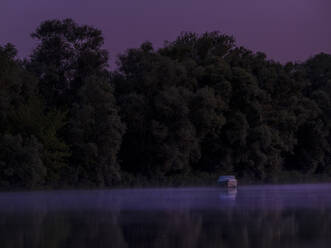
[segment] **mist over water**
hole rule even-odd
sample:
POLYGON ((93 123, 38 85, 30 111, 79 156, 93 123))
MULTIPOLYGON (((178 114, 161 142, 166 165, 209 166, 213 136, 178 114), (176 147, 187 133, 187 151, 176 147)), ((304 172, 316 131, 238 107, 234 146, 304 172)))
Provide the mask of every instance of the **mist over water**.
POLYGON ((0 192, 0 239, 1 247, 160 247, 321 247, 328 247, 331 243, 331 184, 243 186, 237 189, 205 188, 126 189, 104 190, 54 191, 24 192, 0 192))

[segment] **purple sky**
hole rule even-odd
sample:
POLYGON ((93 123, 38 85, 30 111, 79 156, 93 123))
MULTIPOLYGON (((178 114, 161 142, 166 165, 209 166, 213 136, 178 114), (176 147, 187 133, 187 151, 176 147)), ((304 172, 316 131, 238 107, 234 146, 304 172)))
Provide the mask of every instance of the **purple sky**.
POLYGON ((237 43, 255 51, 263 51, 271 58, 282 62, 289 61, 302 61, 315 54, 321 52, 331 53, 331 0, 0 0, 0 45, 10 42, 17 46, 20 56, 27 56, 35 45, 29 35, 41 21, 54 18, 72 18, 79 23, 92 25, 102 30, 105 38, 105 46, 111 54, 111 64, 113 64, 116 55, 128 48, 136 47, 146 40, 152 41, 157 47, 162 45, 164 40, 173 40, 182 31, 206 32, 216 30, 234 35, 237 43))

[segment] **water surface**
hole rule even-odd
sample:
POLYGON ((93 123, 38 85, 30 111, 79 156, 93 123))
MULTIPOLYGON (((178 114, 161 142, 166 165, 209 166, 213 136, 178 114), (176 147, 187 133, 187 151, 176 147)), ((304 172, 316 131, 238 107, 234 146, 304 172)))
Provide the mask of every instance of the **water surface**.
POLYGON ((0 248, 41 247, 75 247, 79 248, 90 247, 207 247, 250 247, 254 248, 263 247, 331 247, 331 184, 302 185, 242 186, 235 190, 230 190, 219 188, 183 188, 96 190, 19 192, 0 192, 0 248))

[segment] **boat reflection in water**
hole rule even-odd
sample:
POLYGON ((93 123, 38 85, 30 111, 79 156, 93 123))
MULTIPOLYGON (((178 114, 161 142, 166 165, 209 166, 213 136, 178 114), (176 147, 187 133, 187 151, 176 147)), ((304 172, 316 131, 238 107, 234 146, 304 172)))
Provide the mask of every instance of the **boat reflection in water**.
POLYGON ((225 188, 220 190, 221 192, 219 196, 220 199, 223 200, 230 200, 234 201, 235 200, 237 195, 237 190, 238 192, 237 188, 225 188))

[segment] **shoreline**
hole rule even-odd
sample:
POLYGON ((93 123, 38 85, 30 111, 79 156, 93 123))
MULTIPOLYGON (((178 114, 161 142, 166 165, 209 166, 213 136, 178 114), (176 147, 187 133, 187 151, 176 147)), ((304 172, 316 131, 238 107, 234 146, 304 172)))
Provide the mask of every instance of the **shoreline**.
MULTIPOLYGON (((129 189, 127 190, 142 189, 161 189, 172 188, 176 189, 181 188, 188 188, 221 187, 217 184, 216 180, 212 182, 197 183, 193 183, 183 182, 182 184, 170 183, 160 183, 146 182, 143 184, 124 184, 116 185, 108 187, 86 186, 78 186, 76 187, 67 185, 62 187, 53 187, 49 186, 35 187, 30 189, 24 188, 0 188, 0 193, 11 192, 30 192, 47 191, 51 192, 56 191, 83 191, 106 190, 122 190, 129 189)), ((245 186, 255 186, 292 185, 301 185, 324 184, 331 184, 331 178, 324 178, 322 181, 321 178, 312 178, 304 180, 280 181, 273 182, 259 181, 250 181, 238 179, 238 188, 245 186)))

